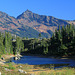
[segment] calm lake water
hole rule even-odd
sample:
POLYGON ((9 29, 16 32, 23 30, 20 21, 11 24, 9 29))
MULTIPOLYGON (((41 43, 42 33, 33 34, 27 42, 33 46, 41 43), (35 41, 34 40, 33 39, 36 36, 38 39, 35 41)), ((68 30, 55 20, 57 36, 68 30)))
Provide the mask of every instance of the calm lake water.
POLYGON ((46 58, 34 56, 24 56, 19 59, 21 60, 14 60, 14 59, 13 57, 12 62, 19 64, 25 64, 34 65, 38 65, 51 64, 68 64, 68 66, 75 67, 75 60, 71 59, 58 59, 50 58, 46 58))

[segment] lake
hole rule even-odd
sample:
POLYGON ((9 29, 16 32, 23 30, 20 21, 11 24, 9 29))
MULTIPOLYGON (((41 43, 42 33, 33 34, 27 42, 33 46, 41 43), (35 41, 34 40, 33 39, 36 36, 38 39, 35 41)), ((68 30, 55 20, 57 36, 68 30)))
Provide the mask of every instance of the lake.
POLYGON ((35 56, 24 56, 22 57, 18 60, 14 60, 14 59, 13 57, 12 62, 16 63, 17 64, 25 64, 34 65, 38 65, 51 64, 68 64, 68 66, 73 67, 75 67, 75 60, 73 59, 59 59, 51 58, 47 58, 35 56))

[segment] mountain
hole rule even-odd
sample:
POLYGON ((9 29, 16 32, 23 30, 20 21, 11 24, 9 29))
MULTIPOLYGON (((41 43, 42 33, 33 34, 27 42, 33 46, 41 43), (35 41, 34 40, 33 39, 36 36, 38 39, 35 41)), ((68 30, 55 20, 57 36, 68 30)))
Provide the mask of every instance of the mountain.
POLYGON ((33 11, 27 10, 24 12, 16 18, 13 17, 8 15, 8 14, 5 13, 0 11, 0 31, 5 32, 3 31, 8 31, 12 33, 13 34, 15 34, 21 37, 26 37, 33 38, 31 37, 37 38, 40 32, 42 35, 42 37, 48 37, 52 36, 53 32, 55 32, 55 29, 58 29, 59 25, 60 25, 61 28, 63 25, 65 26, 69 24, 67 21, 56 18, 52 16, 39 15, 35 13, 31 12, 33 11))
POLYGON ((31 27, 36 30, 42 33, 49 33, 49 34, 55 31, 56 27, 58 30, 59 24, 60 26, 60 27, 64 25, 65 27, 68 23, 64 20, 58 19, 54 17, 50 16, 40 15, 36 14, 29 10, 26 10, 26 11, 17 17, 18 21, 24 25, 24 26, 28 26, 31 27))
POLYGON ((75 20, 69 21, 71 20, 67 20, 68 23, 71 24, 75 25, 75 20))
POLYGON ((30 37, 28 38, 36 37, 34 38, 38 37, 39 33, 39 32, 28 26, 24 26, 23 24, 19 23, 19 22, 16 18, 12 17, 5 13, 0 11, 0 31, 3 32, 7 31, 8 32, 12 32, 10 33, 15 34, 21 37, 30 37))

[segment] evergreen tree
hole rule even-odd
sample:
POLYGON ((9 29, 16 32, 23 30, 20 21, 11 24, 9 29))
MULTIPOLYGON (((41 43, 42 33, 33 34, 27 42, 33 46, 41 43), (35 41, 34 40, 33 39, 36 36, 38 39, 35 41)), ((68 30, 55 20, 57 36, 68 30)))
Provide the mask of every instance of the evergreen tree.
POLYGON ((5 53, 8 53, 8 43, 7 36, 7 32, 5 32, 5 38, 4 42, 5 46, 5 53))
POLYGON ((39 33, 39 37, 41 40, 41 33, 39 33))
POLYGON ((15 49, 15 54, 20 53, 23 49, 24 51, 24 44, 21 39, 22 38, 17 37, 16 39, 16 43, 15 46, 16 44, 15 49))
POLYGON ((5 53, 4 48, 3 42, 4 38, 2 33, 0 33, 0 58, 1 56, 1 55, 5 53))

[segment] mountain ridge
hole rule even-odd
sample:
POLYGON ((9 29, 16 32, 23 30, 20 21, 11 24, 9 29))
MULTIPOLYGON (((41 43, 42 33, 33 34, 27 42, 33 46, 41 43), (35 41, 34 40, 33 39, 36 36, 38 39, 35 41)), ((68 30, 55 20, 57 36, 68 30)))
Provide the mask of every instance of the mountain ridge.
POLYGON ((52 16, 41 15, 34 13, 31 11, 27 9, 27 10, 18 16, 17 17, 17 18, 10 16, 4 12, 1 12, 0 10, 0 31, 4 32, 2 31, 8 31, 14 34, 14 33, 19 36, 32 38, 32 37, 36 36, 34 37, 37 38, 39 34, 40 33, 41 33, 43 37, 47 37, 50 36, 48 37, 52 36, 53 32, 55 32, 55 29, 58 29, 59 26, 59 24, 61 28, 64 24, 65 27, 67 24, 70 24, 64 20, 56 18, 52 16))
MULTIPOLYGON (((30 26, 30 27, 34 27, 34 29, 38 30, 39 32, 43 32, 40 30, 39 29, 36 29, 36 27, 35 27, 36 25, 39 26, 39 23, 41 26, 44 26, 45 29, 47 27, 47 29, 49 29, 49 27, 46 26, 51 26, 52 27, 52 24, 53 26, 57 26, 57 23, 58 25, 64 25, 64 24, 67 25, 68 23, 65 20, 58 19, 52 16, 46 16, 46 15, 39 15, 28 10, 23 13, 16 18, 19 20, 19 22, 22 22, 25 25, 27 23, 28 26, 30 26), (31 23, 31 25, 33 24, 33 26, 30 26, 30 24, 28 24, 28 22, 31 23), (57 22, 57 20, 59 21, 60 20, 60 22, 57 22), (53 21, 55 21, 53 22, 53 21), (54 23, 54 22, 56 22, 54 23), (41 24, 42 24, 42 25, 41 24)), ((45 31, 47 33, 47 31, 45 31)), ((55 29, 54 29, 55 30, 55 29)), ((53 31, 52 31, 53 32, 53 31)))

